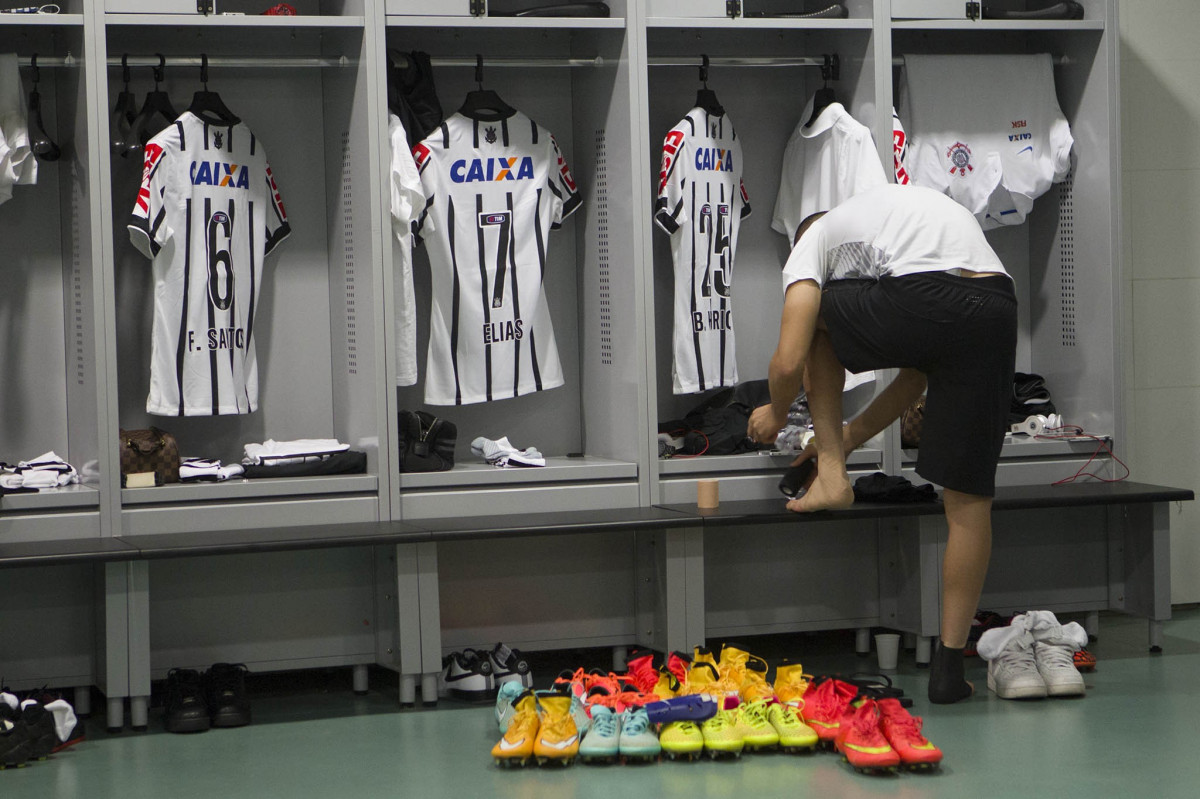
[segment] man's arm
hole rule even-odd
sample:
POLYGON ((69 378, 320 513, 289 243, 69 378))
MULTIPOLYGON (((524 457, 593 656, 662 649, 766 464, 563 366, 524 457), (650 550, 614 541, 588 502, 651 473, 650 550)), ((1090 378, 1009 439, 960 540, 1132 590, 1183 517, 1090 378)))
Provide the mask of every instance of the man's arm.
POLYGON ((770 363, 768 375, 771 403, 757 408, 751 415, 748 426, 748 436, 760 443, 773 443, 778 432, 786 423, 789 407, 802 388, 805 363, 815 330, 820 307, 821 289, 814 280, 801 280, 790 284, 785 295, 779 342, 770 363))

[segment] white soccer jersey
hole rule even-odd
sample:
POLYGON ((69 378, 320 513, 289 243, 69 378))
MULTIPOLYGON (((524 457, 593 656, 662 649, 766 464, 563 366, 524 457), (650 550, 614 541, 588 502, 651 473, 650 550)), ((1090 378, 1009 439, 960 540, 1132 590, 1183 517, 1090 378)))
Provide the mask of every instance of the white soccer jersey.
POLYGON ((886 183, 887 179, 869 129, 854 119, 840 103, 832 103, 824 109, 809 128, 804 123, 811 117, 813 102, 810 98, 785 149, 780 182, 772 228, 787 236, 790 243, 802 221, 811 214, 828 210, 861 191, 886 183))
POLYGON ((412 271, 412 224, 425 202, 420 176, 417 170, 402 122, 395 114, 389 116, 389 136, 391 147, 391 164, 389 177, 390 195, 390 212, 397 243, 394 254, 396 311, 395 318, 397 385, 408 386, 417 383, 416 330, 416 311, 412 271))
POLYGON ((433 302, 424 401, 434 405, 467 404, 508 398, 560 386, 564 381, 543 286, 549 232, 582 204, 576 185, 553 135, 521 112, 499 119, 473 119, 456 112, 413 150, 426 200, 415 230, 428 247, 432 273, 433 302))
POLYGON ((912 182, 944 192, 972 211, 984 229, 1023 223, 1035 199, 1068 175, 1073 138, 1056 96, 1051 55, 938 55, 906 56, 900 113, 906 120, 910 148, 909 169, 912 182))
POLYGON ((186 112, 145 146, 143 177, 129 227, 132 244, 154 261, 155 297, 150 391, 147 412, 162 415, 246 414, 257 409, 258 389, 254 336, 263 259, 291 230, 262 145, 243 122, 230 126, 186 112))
POLYGON ((729 115, 713 116, 701 108, 694 108, 665 136, 654 221, 671 236, 675 286, 673 353, 673 392, 680 395, 737 384, 737 373, 731 295, 740 220, 750 214, 751 209, 743 183, 741 146, 729 115))

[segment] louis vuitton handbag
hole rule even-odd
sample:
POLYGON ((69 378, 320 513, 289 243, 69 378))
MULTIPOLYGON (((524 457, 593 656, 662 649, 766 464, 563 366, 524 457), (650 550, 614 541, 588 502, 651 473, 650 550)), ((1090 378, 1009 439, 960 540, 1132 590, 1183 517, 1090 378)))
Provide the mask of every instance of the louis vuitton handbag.
POLYGON ((155 485, 179 482, 180 457, 177 442, 173 435, 156 427, 147 429, 120 430, 120 464, 123 486, 127 476, 133 474, 153 473, 155 485))

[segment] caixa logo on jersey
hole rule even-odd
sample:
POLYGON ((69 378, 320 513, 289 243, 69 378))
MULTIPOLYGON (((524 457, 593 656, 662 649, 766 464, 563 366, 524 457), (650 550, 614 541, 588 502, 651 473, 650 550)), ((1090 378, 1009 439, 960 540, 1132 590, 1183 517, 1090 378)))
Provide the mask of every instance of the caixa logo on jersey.
POLYGON ((452 163, 450 171, 451 180, 456 183, 511 181, 529 179, 534 177, 533 159, 529 156, 507 158, 486 158, 460 159, 452 163))
POLYGON ((734 162, 732 150, 719 148, 702 147, 697 149, 695 156, 695 168, 700 171, 732 172, 734 168, 734 162))
POLYGON ((203 185, 244 189, 249 189, 249 170, 246 166, 226 163, 218 161, 193 161, 190 170, 190 178, 193 185, 203 185))

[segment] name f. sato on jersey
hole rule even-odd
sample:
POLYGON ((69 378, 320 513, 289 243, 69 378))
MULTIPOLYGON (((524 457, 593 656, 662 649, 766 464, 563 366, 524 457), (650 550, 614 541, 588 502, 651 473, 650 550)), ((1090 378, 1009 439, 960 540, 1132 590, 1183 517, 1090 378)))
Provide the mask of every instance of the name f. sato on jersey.
POLYGON ((291 230, 262 146, 245 124, 218 124, 187 111, 146 145, 142 181, 129 226, 132 243, 154 263, 155 297, 149 413, 178 416, 244 414, 258 410, 258 384, 254 340, 255 311, 260 288, 263 259, 291 230))
POLYGON ((582 204, 575 183, 553 135, 521 113, 498 119, 475 119, 456 112, 413 150, 426 198, 425 209, 413 227, 428 248, 432 274, 432 316, 425 384, 425 402, 436 405, 459 405, 510 398, 563 385, 564 380, 544 290, 549 233, 582 204))

